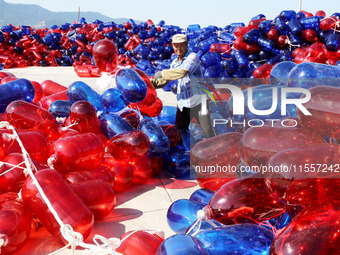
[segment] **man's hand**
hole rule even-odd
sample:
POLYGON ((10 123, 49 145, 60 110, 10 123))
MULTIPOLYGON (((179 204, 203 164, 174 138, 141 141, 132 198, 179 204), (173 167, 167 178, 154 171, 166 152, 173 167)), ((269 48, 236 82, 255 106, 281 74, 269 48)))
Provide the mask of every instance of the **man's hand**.
POLYGON ((152 84, 156 89, 165 87, 169 82, 170 81, 168 81, 161 77, 162 78, 152 79, 150 80, 152 84))

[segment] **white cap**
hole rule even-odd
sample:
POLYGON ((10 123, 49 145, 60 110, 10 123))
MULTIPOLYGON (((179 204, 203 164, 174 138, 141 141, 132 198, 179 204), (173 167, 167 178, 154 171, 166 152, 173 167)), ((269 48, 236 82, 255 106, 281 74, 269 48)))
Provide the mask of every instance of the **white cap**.
POLYGON ((187 42, 187 36, 184 34, 177 34, 173 35, 172 39, 172 43, 182 43, 187 42))

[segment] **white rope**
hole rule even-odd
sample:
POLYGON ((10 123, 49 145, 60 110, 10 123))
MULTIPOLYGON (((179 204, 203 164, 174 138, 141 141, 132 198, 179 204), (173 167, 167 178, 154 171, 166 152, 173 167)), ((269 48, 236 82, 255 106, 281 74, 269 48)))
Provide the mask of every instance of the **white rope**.
POLYGON ((16 136, 13 134, 6 133, 2 134, 3 139, 8 142, 12 140, 15 140, 16 136))
POLYGON ((109 247, 111 246, 114 250, 118 248, 121 244, 121 240, 118 238, 108 238, 110 239, 104 238, 105 237, 99 235, 95 235, 93 239, 94 243, 98 246, 100 246, 104 248, 109 247), (101 245, 97 240, 97 239, 101 241, 101 245))
POLYGON ((26 168, 19 166, 25 163, 24 161, 22 162, 17 165, 12 164, 7 162, 0 162, 1 166, 0 164, 0 168, 2 165, 8 165, 13 167, 1 173, 0 176, 4 175, 9 172, 15 169, 16 168, 22 169, 26 177, 28 175, 27 168, 26 168))
POLYGON ((332 16, 326 18, 330 18, 334 21, 335 21, 334 27, 330 29, 334 31, 333 32, 334 34, 340 30, 337 30, 337 26, 338 28, 340 24, 340 20, 339 20, 336 18, 332 16))
MULTIPOLYGON (((22 152, 27 169, 32 180, 36 186, 44 201, 45 202, 60 226, 62 226, 64 225, 57 213, 54 209, 50 202, 46 196, 44 192, 36 178, 32 170, 32 166, 34 166, 33 162, 32 162, 28 153, 25 149, 18 135, 13 127, 7 122, 9 124, 4 127, 11 129, 12 129, 14 135, 15 134, 17 136, 16 139, 20 146, 22 150, 22 152)), ((0 127, 1 125, 4 122, 0 122, 0 127)))
MULTIPOLYGON (((6 121, 1 121, 0 124, 0 128, 5 128, 11 130, 20 147, 21 148, 24 159, 25 164, 27 168, 27 170, 32 170, 33 167, 33 170, 37 171, 36 167, 35 166, 31 160, 29 155, 25 148, 24 147, 14 127, 10 125, 10 123, 6 121)), ((33 172, 32 175, 34 175, 33 172)))
POLYGON ((287 35, 285 42, 285 43, 289 45, 290 49, 291 52, 292 50, 292 46, 296 47, 300 47, 300 44, 295 45, 291 43, 291 41, 287 35))
POLYGON ((307 58, 311 56, 311 55, 310 51, 304 59, 303 62, 305 62, 307 58))
MULTIPOLYGON (((93 240, 94 244, 88 244, 83 242, 80 237, 74 244, 69 244, 54 252, 48 255, 54 255, 72 246, 72 247, 79 246, 86 249, 81 253, 84 255, 100 255, 104 254, 111 255, 123 255, 115 250, 127 239, 134 234, 141 230, 135 230, 125 236, 121 241, 119 238, 106 238, 100 235, 94 235, 93 240)), ((141 231, 148 232, 151 234, 156 234, 164 239, 164 232, 158 229, 144 229, 141 231)), ((68 227, 64 229, 67 236, 73 233, 71 229, 68 227)))
MULTIPOLYGON (((339 28, 340 24, 340 20, 337 20, 334 27, 334 34, 337 30, 337 32, 340 31, 336 28, 339 28)), ((333 17, 332 16, 332 18, 333 18, 333 17)), ((335 18, 334 17, 334 19, 335 19, 335 18)))
MULTIPOLYGON (((75 248, 79 246, 80 247, 85 248, 84 253, 91 254, 123 255, 120 253, 115 251, 121 244, 125 240, 137 231, 132 232, 121 240, 118 238, 110 238, 108 239, 104 237, 99 235, 95 235, 93 239, 94 244, 89 244, 84 242, 82 234, 73 230, 72 226, 63 223, 63 222, 47 197, 35 176, 33 172, 32 167, 36 172, 36 169, 28 153, 25 149, 18 135, 13 126, 11 126, 9 122, 3 121, 0 124, 0 128, 6 128, 12 130, 16 140, 21 148, 27 170, 32 180, 39 192, 42 198, 58 223, 60 227, 60 231, 62 236, 68 243, 67 245, 49 255, 53 255, 58 253, 70 247, 71 247, 71 254, 74 254, 75 248), (99 240, 102 244, 98 243, 99 240)), ((0 235, 0 248, 6 245, 8 241, 8 237, 5 235, 0 235)), ((164 233, 158 230, 153 230, 154 232, 159 233, 164 233)))
POLYGON ((250 61, 249 64, 256 63, 269 62, 267 60, 263 59, 264 60, 250 61))
POLYGON ((8 243, 8 236, 5 234, 0 234, 0 254, 1 252, 1 248, 7 245, 8 243))
POLYGON ((54 169, 53 163, 55 163, 57 159, 57 156, 54 154, 50 156, 47 161, 47 166, 48 164, 49 168, 54 169))
POLYGON ((68 129, 73 126, 78 125, 78 122, 74 122, 74 123, 67 126, 61 128, 62 131, 66 131, 68 129))
POLYGON ((193 236, 194 236, 200 231, 202 223, 203 220, 207 222, 212 226, 216 228, 217 227, 218 227, 215 223, 211 221, 207 206, 206 205, 203 209, 198 211, 197 214, 197 219, 193 225, 186 231, 186 234, 193 236), (194 230, 195 230, 191 235, 190 233, 194 230), (196 230, 194 229, 197 228, 196 230))
POLYGON ((67 226, 64 230, 64 234, 66 235, 70 235, 69 237, 70 239, 74 238, 70 243, 56 251, 49 254, 50 255, 54 255, 59 253, 62 251, 71 247, 72 248, 71 253, 72 254, 74 253, 75 247, 79 246, 80 247, 85 248, 85 249, 82 253, 82 254, 87 255, 93 255, 97 254, 100 255, 104 254, 111 255, 123 255, 120 253, 115 251, 121 244, 122 241, 118 238, 110 238, 108 239, 104 237, 99 235, 95 235, 93 239, 94 244, 88 244, 83 242, 81 234, 73 231, 72 228, 68 228, 71 226, 67 226), (72 234, 76 233, 79 234, 78 239, 72 234), (99 239, 101 243, 98 242, 99 239))
POLYGON ((105 111, 98 111, 96 114, 97 118, 100 118, 102 114, 103 116, 104 112, 105 111))
POLYGON ((56 121, 59 123, 64 123, 64 121, 68 118, 64 117, 56 117, 56 121))

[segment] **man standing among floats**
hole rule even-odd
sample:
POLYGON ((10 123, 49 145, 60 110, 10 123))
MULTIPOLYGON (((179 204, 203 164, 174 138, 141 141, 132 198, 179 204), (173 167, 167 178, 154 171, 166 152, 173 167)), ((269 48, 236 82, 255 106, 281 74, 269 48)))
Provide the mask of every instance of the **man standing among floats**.
POLYGON ((177 108, 175 125, 181 130, 188 130, 189 124, 193 117, 198 121, 204 132, 206 139, 215 136, 215 132, 212 126, 209 111, 205 114, 201 114, 201 103, 203 91, 203 85, 197 80, 202 78, 202 73, 199 58, 196 53, 192 53, 188 52, 188 45, 187 36, 183 34, 177 34, 172 37, 172 44, 174 51, 177 56, 170 65, 170 69, 166 69, 156 73, 153 80, 151 81, 155 88, 161 88, 168 84, 171 81, 178 80, 177 89, 177 108))

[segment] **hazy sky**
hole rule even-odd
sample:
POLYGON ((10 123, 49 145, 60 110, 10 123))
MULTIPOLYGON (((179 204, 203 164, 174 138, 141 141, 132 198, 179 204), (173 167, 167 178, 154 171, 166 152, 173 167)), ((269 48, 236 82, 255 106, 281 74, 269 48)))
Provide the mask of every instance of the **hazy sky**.
MULTIPOLYGON (((37 4, 51 11, 78 11, 78 6, 83 11, 96 11, 113 18, 130 18, 138 20, 144 20, 151 19, 155 24, 162 20, 168 24, 177 25, 184 28, 191 24, 199 24, 202 26, 215 25, 222 27, 234 22, 243 22, 248 23, 251 18, 259 14, 264 14, 269 19, 273 19, 283 10, 293 10, 298 11, 299 7, 299 0, 236 0, 232 1, 228 0, 205 1, 201 0, 173 0, 169 1, 153 0, 91 0, 14 0, 4 0, 9 3, 37 4)), ((302 0, 302 10, 314 13, 319 10, 324 10, 328 16, 336 12, 340 12, 339 0, 302 0)))

